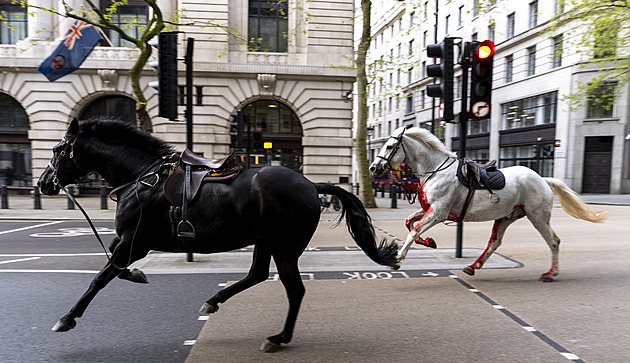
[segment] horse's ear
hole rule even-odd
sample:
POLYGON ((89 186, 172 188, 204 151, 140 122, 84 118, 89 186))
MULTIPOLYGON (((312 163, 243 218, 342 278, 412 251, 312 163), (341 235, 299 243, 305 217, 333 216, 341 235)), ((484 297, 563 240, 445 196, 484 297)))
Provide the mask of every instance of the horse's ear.
POLYGON ((74 135, 78 135, 79 129, 79 122, 77 118, 75 117, 74 117, 69 126, 67 130, 67 134, 74 135))

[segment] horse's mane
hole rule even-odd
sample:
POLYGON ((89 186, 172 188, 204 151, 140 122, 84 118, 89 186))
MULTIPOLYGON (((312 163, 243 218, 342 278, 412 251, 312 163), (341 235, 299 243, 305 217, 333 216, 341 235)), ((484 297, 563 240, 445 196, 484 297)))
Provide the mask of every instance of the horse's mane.
POLYGON ((434 135, 429 131, 425 129, 416 127, 412 127, 405 131, 405 136, 408 136, 427 145, 429 147, 447 156, 456 157, 456 154, 450 150, 434 135))
POLYGON ((91 136, 104 141, 128 145, 136 149, 144 151, 149 154, 155 155, 160 157, 172 154, 174 151, 173 147, 168 144, 164 141, 145 132, 138 130, 134 124, 118 120, 99 117, 97 117, 79 122, 79 136, 91 136))

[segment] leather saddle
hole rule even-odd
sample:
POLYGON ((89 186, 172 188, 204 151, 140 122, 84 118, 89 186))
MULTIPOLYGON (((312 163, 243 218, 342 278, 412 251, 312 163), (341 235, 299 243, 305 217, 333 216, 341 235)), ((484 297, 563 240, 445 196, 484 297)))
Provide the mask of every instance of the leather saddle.
POLYGON ((194 227, 188 222, 186 217, 188 206, 195 198, 202 184, 206 182, 227 182, 232 180, 237 177, 242 168, 235 163, 236 152, 233 152, 225 158, 221 159, 208 159, 198 156, 186 148, 177 159, 172 161, 172 166, 169 172, 169 175, 164 185, 164 194, 168 201, 174 206, 181 207, 181 220, 177 227, 177 232, 179 237, 194 237, 194 227))
POLYGON ((486 189, 492 193, 492 190, 499 190, 505 188, 505 177, 501 171, 496 167, 496 160, 492 160, 486 164, 480 164, 470 159, 460 159, 457 174, 459 181, 465 186, 469 188, 472 187, 476 189, 486 189))

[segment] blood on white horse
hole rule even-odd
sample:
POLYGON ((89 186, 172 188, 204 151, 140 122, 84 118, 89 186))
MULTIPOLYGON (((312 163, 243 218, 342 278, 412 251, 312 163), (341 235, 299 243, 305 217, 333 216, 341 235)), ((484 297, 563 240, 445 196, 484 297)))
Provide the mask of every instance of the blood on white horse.
MULTIPOLYGON (((474 275, 476 269, 480 269, 491 255, 500 245, 506 229, 510 224, 523 217, 527 217, 546 242, 551 250, 552 258, 551 268, 540 276, 540 280, 546 282, 552 281, 559 272, 558 259, 560 240, 549 224, 555 194, 565 212, 576 218, 592 222, 600 222, 607 218, 608 211, 595 212, 584 202, 580 196, 559 179, 542 177, 528 167, 514 166, 501 169, 505 177, 505 188, 493 191, 495 197, 490 198, 487 190, 482 189, 475 191, 463 220, 465 222, 495 220, 488 246, 475 262, 462 270, 469 275, 474 275)), ((370 169, 374 175, 380 176, 393 167, 403 162, 412 168, 417 175, 421 184, 418 197, 421 209, 407 217, 405 224, 409 233, 398 255, 399 261, 404 260, 413 242, 433 248, 438 247, 431 237, 420 237, 428 230, 435 225, 447 220, 458 221, 469 189, 459 182, 456 175, 458 164, 455 153, 447 149, 439 139, 425 129, 400 127, 395 131, 380 151, 375 161, 371 164, 370 169)))

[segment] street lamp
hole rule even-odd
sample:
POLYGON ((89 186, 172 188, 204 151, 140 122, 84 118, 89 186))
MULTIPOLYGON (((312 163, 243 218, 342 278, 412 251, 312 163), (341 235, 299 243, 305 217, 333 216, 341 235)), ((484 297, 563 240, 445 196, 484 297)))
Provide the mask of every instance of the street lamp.
POLYGON ((374 132, 374 127, 370 127, 372 126, 366 128, 368 140, 368 161, 370 164, 372 160, 371 155, 372 150, 371 149, 371 138, 374 132))

